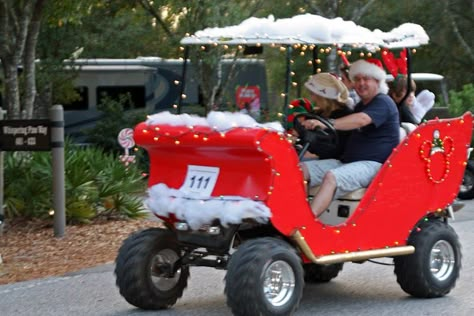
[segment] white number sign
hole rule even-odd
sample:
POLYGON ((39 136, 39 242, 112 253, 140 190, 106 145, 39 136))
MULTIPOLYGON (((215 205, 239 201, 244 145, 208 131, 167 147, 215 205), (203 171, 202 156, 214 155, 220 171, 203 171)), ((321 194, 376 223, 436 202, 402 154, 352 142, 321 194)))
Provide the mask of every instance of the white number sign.
POLYGON ((211 167, 194 165, 188 165, 188 169, 184 183, 180 189, 181 190, 190 193, 198 193, 205 196, 210 196, 215 186, 219 173, 219 168, 215 167, 211 167))

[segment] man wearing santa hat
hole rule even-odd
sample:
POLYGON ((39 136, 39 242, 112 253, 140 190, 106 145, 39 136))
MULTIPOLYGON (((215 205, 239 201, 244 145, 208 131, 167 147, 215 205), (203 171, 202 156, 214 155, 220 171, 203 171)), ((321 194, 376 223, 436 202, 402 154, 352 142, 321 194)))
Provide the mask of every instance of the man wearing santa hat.
MULTIPOLYGON (((361 100, 356 104, 353 114, 336 119, 331 122, 336 130, 352 131, 347 143, 341 160, 329 159, 308 161, 301 163, 305 178, 311 186, 321 185, 320 189, 313 199, 311 206, 313 213, 318 217, 328 208, 332 200, 360 188, 367 187, 385 161, 399 142, 399 115, 395 102, 387 95, 388 87, 385 81, 386 75, 380 61, 374 58, 365 60, 358 60, 351 65, 349 75, 354 84, 355 89, 361 100)), ((326 128, 322 123, 316 120, 307 120, 303 123, 307 129, 326 128)))

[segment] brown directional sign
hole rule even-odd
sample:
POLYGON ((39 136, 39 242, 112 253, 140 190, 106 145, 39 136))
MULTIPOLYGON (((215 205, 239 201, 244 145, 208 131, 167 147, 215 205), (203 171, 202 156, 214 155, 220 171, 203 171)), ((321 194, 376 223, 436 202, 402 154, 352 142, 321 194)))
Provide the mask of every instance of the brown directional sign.
POLYGON ((50 130, 50 120, 0 120, 0 151, 47 151, 51 149, 50 130))

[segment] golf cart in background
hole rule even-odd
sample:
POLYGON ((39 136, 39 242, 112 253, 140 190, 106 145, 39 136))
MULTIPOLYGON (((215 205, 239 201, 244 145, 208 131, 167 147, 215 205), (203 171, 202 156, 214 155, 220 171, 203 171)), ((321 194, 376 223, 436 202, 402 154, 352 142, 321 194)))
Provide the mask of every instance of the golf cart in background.
MULTIPOLYGON (((225 291, 228 305, 234 315, 288 315, 295 312, 301 299, 305 282, 327 282, 336 277, 346 262, 363 263, 370 259, 385 257, 393 258, 397 280, 403 291, 415 297, 428 298, 444 296, 454 288, 461 266, 461 249, 458 236, 448 222, 453 214, 453 204, 463 176, 472 132, 472 116, 469 112, 458 118, 433 120, 421 124, 400 142, 369 186, 334 201, 325 217, 315 218, 310 207, 298 156, 292 142, 279 123, 260 124, 243 113, 211 112, 206 118, 162 112, 151 116, 135 127, 134 138, 137 144, 148 151, 150 159, 149 196, 147 203, 152 212, 163 221, 165 228, 152 228, 132 234, 121 246, 116 261, 116 282, 121 294, 130 304, 145 309, 163 309, 173 306, 186 289, 191 266, 206 266, 226 270, 225 291)), ((287 77, 285 93, 285 114, 290 86, 291 61, 289 51, 305 46, 311 50, 315 61, 320 48, 359 46, 370 50, 382 47, 415 47, 427 43, 426 32, 418 25, 404 25, 389 33, 374 32, 339 18, 330 20, 319 16, 303 15, 281 20, 249 18, 239 26, 218 29, 206 29, 182 40, 182 45, 279 45, 287 52, 287 77)))
MULTIPOLYGON (((411 78, 415 81, 417 88, 416 94, 425 89, 434 93, 435 97, 435 104, 431 110, 427 112, 424 118, 427 120, 437 118, 444 118, 449 117, 448 111, 449 101, 448 89, 446 80, 443 75, 439 74, 431 73, 411 73, 411 78)), ((387 82, 393 81, 393 75, 387 73, 387 82)))

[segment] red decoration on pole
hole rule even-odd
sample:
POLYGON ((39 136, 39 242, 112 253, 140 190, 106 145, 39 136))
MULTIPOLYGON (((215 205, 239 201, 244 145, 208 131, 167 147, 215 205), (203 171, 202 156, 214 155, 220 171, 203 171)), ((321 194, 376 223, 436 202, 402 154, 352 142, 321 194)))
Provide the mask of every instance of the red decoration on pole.
POLYGON ((387 49, 385 47, 382 51, 382 59, 385 66, 387 70, 391 73, 394 78, 396 78, 398 74, 406 75, 407 73, 407 66, 406 51, 405 49, 400 52, 400 57, 396 59, 393 53, 387 49))
POLYGON ((347 58, 345 54, 339 49, 340 53, 341 51, 340 55, 341 59, 346 66, 350 66, 350 63, 347 58))

